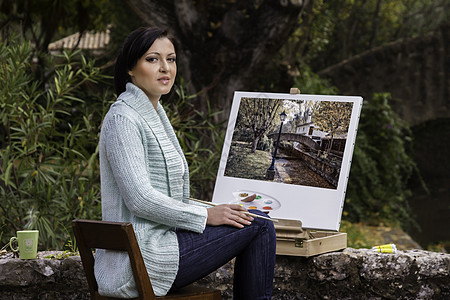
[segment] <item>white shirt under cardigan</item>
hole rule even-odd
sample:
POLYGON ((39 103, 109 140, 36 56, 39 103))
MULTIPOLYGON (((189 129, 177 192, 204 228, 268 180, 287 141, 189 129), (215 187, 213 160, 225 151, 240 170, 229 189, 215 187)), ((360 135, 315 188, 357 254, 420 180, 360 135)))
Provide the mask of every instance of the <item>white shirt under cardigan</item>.
MULTIPOLYGON (((177 238, 173 228, 181 228, 201 233, 206 226, 207 212, 205 207, 190 203, 185 198, 189 196, 189 177, 187 163, 175 134, 163 108, 159 103, 156 110, 143 91, 131 83, 128 83, 125 91, 111 107, 103 121, 99 145, 101 180, 102 212, 103 220, 112 221, 131 222, 133 226, 154 291, 157 296, 165 295, 171 287, 178 270, 179 252, 177 238)), ((120 297, 138 297, 129 260, 126 253, 98 249, 96 253, 95 266, 95 275, 101 295, 120 297)))

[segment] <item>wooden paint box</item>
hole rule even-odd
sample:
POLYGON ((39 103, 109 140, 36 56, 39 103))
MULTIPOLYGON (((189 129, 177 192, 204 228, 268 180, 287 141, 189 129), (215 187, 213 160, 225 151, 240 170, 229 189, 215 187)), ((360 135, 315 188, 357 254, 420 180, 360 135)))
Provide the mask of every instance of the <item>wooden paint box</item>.
POLYGON ((316 231, 307 229, 303 229, 301 221, 295 220, 287 220, 279 219, 275 226, 277 238, 277 243, 276 254, 278 255, 299 256, 308 257, 324 253, 341 250, 347 247, 347 233, 324 231, 316 231))

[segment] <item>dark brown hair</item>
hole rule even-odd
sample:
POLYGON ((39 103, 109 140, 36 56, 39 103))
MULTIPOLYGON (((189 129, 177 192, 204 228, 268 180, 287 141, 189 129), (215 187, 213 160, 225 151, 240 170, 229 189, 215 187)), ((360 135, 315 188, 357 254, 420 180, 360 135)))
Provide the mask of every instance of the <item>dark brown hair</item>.
POLYGON ((166 37, 169 38, 175 47, 174 39, 169 35, 167 31, 156 27, 142 27, 131 32, 125 40, 121 50, 116 61, 114 73, 114 84, 117 97, 126 90, 126 86, 127 82, 131 82, 131 78, 128 72, 133 69, 137 62, 147 51, 157 39, 166 37))

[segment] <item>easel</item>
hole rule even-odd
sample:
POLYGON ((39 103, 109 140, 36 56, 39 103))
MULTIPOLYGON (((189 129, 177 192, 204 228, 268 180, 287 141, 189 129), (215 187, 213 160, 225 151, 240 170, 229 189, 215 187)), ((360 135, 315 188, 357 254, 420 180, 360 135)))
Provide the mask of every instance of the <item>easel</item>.
MULTIPOLYGON (((277 242, 276 255, 302 256, 307 257, 333 251, 341 250, 347 247, 347 234, 339 232, 317 231, 312 231, 309 229, 303 229, 301 220, 284 220, 280 219, 278 223, 275 223, 277 242)), ((297 88, 290 88, 290 94, 300 94, 300 90, 297 88)))

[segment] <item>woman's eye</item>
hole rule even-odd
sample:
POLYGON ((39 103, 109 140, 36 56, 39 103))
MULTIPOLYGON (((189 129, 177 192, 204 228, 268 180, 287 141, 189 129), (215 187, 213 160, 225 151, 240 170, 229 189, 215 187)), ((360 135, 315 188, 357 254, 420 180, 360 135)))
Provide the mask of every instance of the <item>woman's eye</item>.
POLYGON ((151 62, 153 62, 157 61, 157 58, 153 57, 148 57, 147 56, 146 61, 151 62))
POLYGON ((169 60, 167 61, 172 62, 176 62, 176 58, 175 57, 171 57, 167 59, 169 60))

